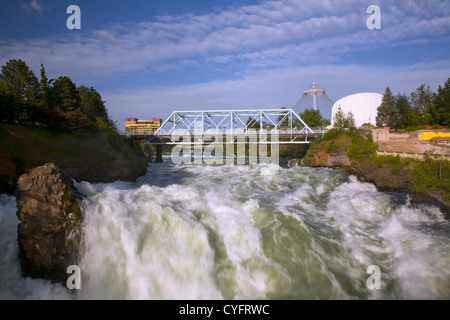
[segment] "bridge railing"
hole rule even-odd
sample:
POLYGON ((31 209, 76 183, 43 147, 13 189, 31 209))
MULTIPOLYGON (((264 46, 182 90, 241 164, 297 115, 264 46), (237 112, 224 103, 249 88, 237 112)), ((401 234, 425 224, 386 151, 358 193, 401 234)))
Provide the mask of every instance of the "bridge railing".
MULTIPOLYGON (((307 132, 306 133, 304 129, 296 129, 290 130, 280 129, 282 130, 278 130, 278 134, 281 135, 287 135, 291 134, 296 135, 300 134, 319 135, 323 135, 328 131, 327 129, 317 130, 312 130, 312 132, 307 132)), ((159 136, 153 132, 141 131, 143 132, 137 131, 131 131, 129 132, 125 132, 124 135, 127 136, 159 136)), ((217 130, 216 133, 221 133, 225 134, 227 132, 224 130, 217 130)), ((244 134, 249 132, 250 131, 244 130, 243 132, 244 134)), ((196 134, 204 134, 202 133, 195 133, 196 134)), ((258 133, 258 130, 256 130, 256 133, 258 133)), ((164 134, 160 132, 160 134, 158 135, 164 134)), ((194 132, 190 134, 194 135, 194 132)), ((241 131, 236 131, 239 132, 241 131)))

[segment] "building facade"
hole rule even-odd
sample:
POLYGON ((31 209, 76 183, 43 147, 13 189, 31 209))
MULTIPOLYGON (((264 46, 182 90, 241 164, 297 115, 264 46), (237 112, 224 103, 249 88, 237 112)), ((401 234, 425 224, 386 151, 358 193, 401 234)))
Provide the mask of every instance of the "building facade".
POLYGON ((162 121, 162 119, 158 118, 154 118, 151 120, 140 120, 136 118, 126 118, 125 121, 125 132, 129 133, 144 134, 149 134, 153 133, 160 128, 162 121))
POLYGON ((350 111, 353 115, 355 120, 355 126, 359 127, 366 123, 369 123, 375 126, 376 122, 377 110, 380 105, 382 101, 383 95, 378 93, 366 92, 368 93, 360 93, 347 96, 335 102, 332 108, 332 126, 334 123, 335 115, 340 109, 346 116, 350 111))

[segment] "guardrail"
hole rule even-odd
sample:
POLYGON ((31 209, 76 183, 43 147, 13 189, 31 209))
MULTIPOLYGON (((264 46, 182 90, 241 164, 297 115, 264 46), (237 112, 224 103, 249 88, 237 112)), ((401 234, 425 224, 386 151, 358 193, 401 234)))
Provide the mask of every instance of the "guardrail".
MULTIPOLYGON (((154 132, 140 131, 132 131, 128 132, 125 132, 124 135, 127 136, 154 136, 155 134, 154 132)), ((278 134, 309 134, 303 130, 299 129, 295 129, 293 130, 278 130, 278 134)), ((311 130, 314 132, 311 134, 319 134, 323 135, 329 130, 311 130)), ((256 130, 256 133, 258 133, 258 130, 256 130)), ((243 132, 246 133, 246 131, 243 132)), ((226 134, 226 133, 227 132, 223 133, 226 134)))

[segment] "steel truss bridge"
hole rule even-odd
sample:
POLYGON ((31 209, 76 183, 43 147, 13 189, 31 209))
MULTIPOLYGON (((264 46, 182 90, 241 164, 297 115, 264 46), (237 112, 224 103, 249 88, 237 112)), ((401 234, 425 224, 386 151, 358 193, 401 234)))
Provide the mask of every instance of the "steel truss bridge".
POLYGON ((327 130, 313 130, 291 109, 251 109, 249 110, 211 110, 189 111, 174 111, 162 124, 156 132, 147 134, 136 132, 126 132, 127 138, 138 140, 146 140, 149 145, 171 145, 188 144, 192 145, 218 143, 255 143, 304 144, 309 143, 311 138, 323 135, 327 130))

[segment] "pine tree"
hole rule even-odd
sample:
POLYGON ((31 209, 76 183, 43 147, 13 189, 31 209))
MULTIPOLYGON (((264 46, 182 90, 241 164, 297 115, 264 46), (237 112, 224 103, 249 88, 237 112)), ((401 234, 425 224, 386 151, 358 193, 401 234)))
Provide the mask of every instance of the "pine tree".
POLYGON ((418 125, 431 124, 432 120, 432 116, 431 115, 434 102, 434 95, 429 86, 422 85, 418 88, 411 94, 411 106, 413 111, 416 115, 417 120, 421 123, 416 124, 418 125))
POLYGON ((350 111, 344 119, 344 124, 345 128, 354 128, 355 126, 355 121, 353 113, 350 111))
POLYGON ((36 117, 36 104, 40 94, 41 90, 39 81, 32 71, 29 68, 24 61, 12 59, 8 61, 5 65, 1 67, 0 80, 6 83, 12 92, 19 99, 20 109, 19 121, 29 122, 30 121, 34 121, 36 117))
POLYGON ((93 87, 89 88, 82 85, 78 89, 79 94, 80 98, 80 104, 81 110, 95 125, 98 129, 115 130, 115 125, 108 115, 107 110, 101 96, 93 87))
POLYGON ((11 89, 7 83, 0 81, 0 121, 4 121, 6 122, 13 123, 19 120, 20 102, 18 97, 11 89))
POLYGON ((342 130, 345 126, 345 116, 343 111, 339 108, 337 112, 336 112, 334 116, 334 120, 333 127, 337 129, 342 130))
POLYGON ((445 125, 450 126, 450 77, 447 81, 443 87, 439 86, 437 95, 435 95, 434 104, 431 110, 432 122, 435 124, 445 125))
POLYGON ((299 114, 300 118, 311 128, 319 128, 328 126, 330 123, 330 121, 322 116, 319 110, 313 109, 306 109, 301 113, 299 114))
POLYGON ((62 76, 55 80, 52 87, 52 102, 55 107, 59 107, 63 111, 74 111, 80 108, 80 98, 78 90, 76 85, 68 76, 62 76))
POLYGON ((51 104, 51 88, 50 86, 54 79, 49 80, 46 75, 45 69, 43 64, 41 64, 41 69, 40 73, 41 77, 40 83, 42 90, 42 96, 45 102, 49 105, 51 104))
POLYGON ((391 127, 398 128, 399 114, 395 99, 389 87, 386 88, 386 89, 380 105, 377 110, 376 123, 377 127, 391 127))
POLYGON ((414 126, 418 125, 415 116, 415 114, 412 109, 410 103, 408 96, 405 94, 398 94, 395 98, 397 109, 399 113, 398 129, 399 128, 405 128, 409 126, 414 126))
POLYGON ((333 128, 335 128, 341 131, 345 129, 345 128, 349 129, 355 127, 355 120, 353 115, 350 111, 347 115, 339 108, 337 112, 335 114, 333 118, 334 118, 333 128))

